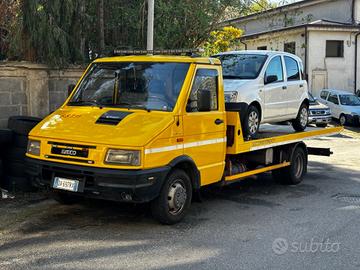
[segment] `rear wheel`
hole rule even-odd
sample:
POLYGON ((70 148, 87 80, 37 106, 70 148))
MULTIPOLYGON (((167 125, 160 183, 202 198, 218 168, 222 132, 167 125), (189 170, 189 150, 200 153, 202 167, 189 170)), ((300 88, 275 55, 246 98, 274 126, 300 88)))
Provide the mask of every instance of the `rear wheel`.
POLYGON ((160 223, 169 225, 174 224, 182 220, 190 206, 192 197, 192 188, 191 181, 188 175, 182 170, 176 169, 170 173, 165 182, 161 190, 159 197, 151 202, 151 208, 153 217, 159 221, 160 223))
POLYGON ((308 161, 307 154, 303 147, 297 146, 293 153, 290 161, 291 165, 287 167, 280 169, 272 171, 272 173, 274 180, 282 184, 291 185, 296 185, 302 182, 303 178, 307 171, 307 165, 308 161))
POLYGON ((296 132, 297 131, 304 131, 308 124, 309 108, 307 104, 305 103, 303 103, 300 108, 296 119, 292 121, 292 125, 296 132))
POLYGON ((261 118, 260 120, 260 115, 259 111, 255 106, 251 105, 250 105, 247 112, 246 116, 244 120, 243 129, 244 135, 247 137, 253 138, 256 137, 257 134, 259 129, 261 118))

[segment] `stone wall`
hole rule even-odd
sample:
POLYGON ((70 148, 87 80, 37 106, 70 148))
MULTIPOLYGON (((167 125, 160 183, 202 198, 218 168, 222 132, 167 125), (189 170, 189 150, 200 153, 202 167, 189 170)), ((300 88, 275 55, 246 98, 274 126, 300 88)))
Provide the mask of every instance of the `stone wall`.
POLYGON ((57 69, 52 69, 44 65, 22 62, 0 62, 0 128, 6 127, 8 117, 14 115, 26 115, 44 117, 57 108, 65 101, 67 94, 67 86, 70 84, 75 84, 81 76, 85 68, 78 67, 74 67, 61 70, 57 69))

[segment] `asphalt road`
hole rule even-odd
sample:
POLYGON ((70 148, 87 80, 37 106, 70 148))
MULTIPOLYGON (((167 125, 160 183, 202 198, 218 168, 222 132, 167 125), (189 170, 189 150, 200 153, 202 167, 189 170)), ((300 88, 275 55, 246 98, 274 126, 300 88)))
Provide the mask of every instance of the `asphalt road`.
POLYGON ((360 174, 359 161, 360 141, 359 130, 345 132, 341 137, 324 138, 308 141, 308 145, 314 146, 331 147, 335 154, 331 157, 311 157, 308 175, 299 186, 282 186, 275 183, 268 173, 219 190, 208 190, 204 192, 204 203, 193 203, 189 214, 182 223, 172 226, 162 226, 155 222, 148 213, 147 206, 137 207, 113 203, 88 201, 81 205, 69 206, 62 206, 42 195, 29 195, 11 200, 0 201, 0 269, 140 269, 360 269, 360 238, 359 234, 360 214, 360 174))

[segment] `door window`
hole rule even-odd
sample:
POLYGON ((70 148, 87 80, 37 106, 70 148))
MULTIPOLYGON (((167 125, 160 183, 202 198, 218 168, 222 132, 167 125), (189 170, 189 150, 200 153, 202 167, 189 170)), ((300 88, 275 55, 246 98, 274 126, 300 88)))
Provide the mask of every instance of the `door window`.
POLYGON ((187 105, 186 110, 188 112, 199 112, 198 105, 198 92, 201 90, 206 90, 210 91, 211 95, 211 111, 215 111, 218 110, 218 71, 214 69, 198 69, 196 73, 187 105))
POLYGON ((283 77, 283 68, 281 58, 280 56, 275 56, 270 62, 266 70, 266 72, 265 76, 277 76, 277 81, 272 82, 281 82, 284 80, 283 77))
POLYGON ((295 59, 294 59, 290 57, 286 56, 284 57, 285 61, 286 68, 287 74, 287 80, 290 81, 300 80, 300 73, 298 63, 295 59))
POLYGON ((336 94, 330 94, 328 98, 328 101, 337 105, 339 104, 338 97, 336 94))

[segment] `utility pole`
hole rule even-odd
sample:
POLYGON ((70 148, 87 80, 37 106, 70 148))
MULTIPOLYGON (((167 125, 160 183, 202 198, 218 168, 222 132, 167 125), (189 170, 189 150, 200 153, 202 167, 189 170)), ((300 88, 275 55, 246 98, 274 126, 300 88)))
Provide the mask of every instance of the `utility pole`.
POLYGON ((148 16, 147 35, 147 50, 154 50, 153 45, 154 27, 154 0, 148 0, 148 16))

